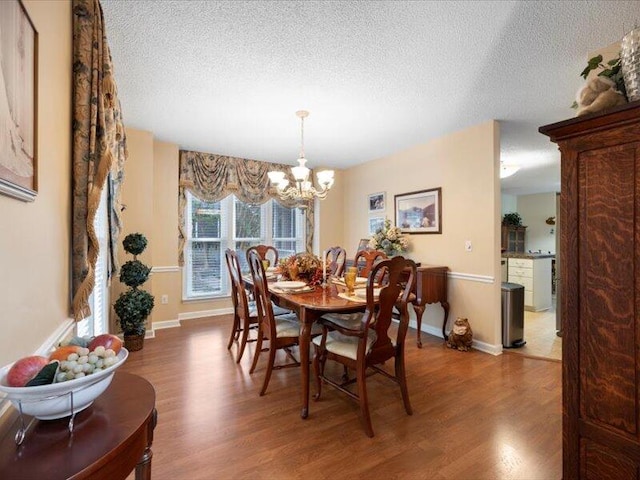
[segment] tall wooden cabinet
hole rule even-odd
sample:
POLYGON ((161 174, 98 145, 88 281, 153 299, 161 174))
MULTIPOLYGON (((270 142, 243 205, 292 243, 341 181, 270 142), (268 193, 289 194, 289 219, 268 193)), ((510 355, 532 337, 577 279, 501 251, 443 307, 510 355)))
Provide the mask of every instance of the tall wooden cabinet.
POLYGON ((501 235, 502 239, 501 244, 503 251, 512 252, 518 252, 522 253, 525 252, 525 244, 526 226, 509 226, 501 225, 501 235))
POLYGON ((557 143, 561 152, 561 220, 560 279, 562 292, 563 356, 563 479, 638 479, 640 470, 640 145, 640 102, 635 102, 599 115, 595 114, 541 127, 540 131, 557 143))

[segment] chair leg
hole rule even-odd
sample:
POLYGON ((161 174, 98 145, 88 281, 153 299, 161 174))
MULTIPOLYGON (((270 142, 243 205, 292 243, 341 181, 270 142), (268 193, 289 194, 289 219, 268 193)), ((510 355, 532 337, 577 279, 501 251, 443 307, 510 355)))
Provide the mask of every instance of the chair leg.
POLYGON ((404 362, 404 355, 402 349, 396 354, 395 361, 395 368, 396 378, 400 386, 401 392, 406 413, 411 416, 413 412, 410 402, 407 385, 406 378, 406 374, 404 362))
POLYGON ((227 347, 227 349, 230 349, 235 339, 238 332, 239 326, 239 319, 237 315, 234 315, 233 325, 227 347))
POLYGON ((324 361, 322 365, 322 369, 321 371, 320 360, 321 352, 319 347, 316 344, 315 349, 315 353, 313 361, 313 365, 315 377, 316 385, 316 393, 313 398, 315 400, 319 400, 321 393, 321 376, 324 372, 324 361))
POLYGON ((244 323, 243 327, 242 336, 237 356, 236 363, 240 363, 242 357, 246 346, 247 341, 250 328, 249 320, 244 318, 244 323))
POLYGON ((366 386, 366 369, 364 363, 357 365, 356 371, 358 390, 358 395, 361 412, 362 422, 367 436, 372 437, 374 436, 368 404, 368 400, 366 386))
POLYGON ((265 395, 270 379, 274 364, 275 360, 276 350, 274 343, 276 343, 270 339, 269 351, 269 355, 266 373, 265 374, 263 385, 261 390, 260 395, 261 396, 265 395))
POLYGON ((262 328, 260 325, 258 329, 258 334, 254 356, 251 368, 249 373, 253 373, 257 365, 259 356, 261 352, 262 348, 262 343, 263 339, 262 328))
POLYGON ((349 381, 348 367, 345 365, 343 365, 343 373, 342 378, 343 382, 345 382, 349 381))

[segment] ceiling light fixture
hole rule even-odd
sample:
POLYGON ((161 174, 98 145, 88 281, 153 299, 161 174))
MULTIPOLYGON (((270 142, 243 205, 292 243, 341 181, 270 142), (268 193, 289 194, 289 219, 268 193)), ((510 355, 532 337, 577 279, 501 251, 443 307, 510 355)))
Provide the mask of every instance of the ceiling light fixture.
POLYGON ((516 165, 510 165, 504 164, 501 160, 500 165, 500 178, 506 178, 513 175, 514 174, 520 169, 520 166, 516 165))
POLYGON ((298 166, 292 167, 291 172, 296 184, 289 186, 289 182, 286 178, 285 172, 279 171, 272 171, 267 173, 272 184, 276 186, 278 194, 283 200, 296 200, 298 208, 306 208, 307 204, 315 198, 324 199, 334 182, 334 170, 324 170, 317 172, 317 176, 318 188, 314 188, 312 180, 309 179, 310 169, 305 165, 307 161, 304 151, 304 119, 309 115, 308 111, 301 110, 295 113, 301 120, 301 147, 300 156, 298 159, 298 166))

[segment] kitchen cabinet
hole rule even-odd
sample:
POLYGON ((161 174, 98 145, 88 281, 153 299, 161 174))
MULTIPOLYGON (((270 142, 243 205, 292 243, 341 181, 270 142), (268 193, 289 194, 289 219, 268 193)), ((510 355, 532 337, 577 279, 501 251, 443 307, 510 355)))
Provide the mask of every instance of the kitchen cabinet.
POLYGON ((640 132, 640 102, 636 101, 598 114, 592 114, 539 128, 558 145, 561 155, 561 196, 560 203, 561 241, 559 270, 563 358, 563 480, 592 479, 638 479, 640 470, 640 374, 639 336, 640 328, 640 132))
POLYGON ((501 228, 501 246, 503 251, 512 252, 518 252, 523 253, 525 250, 525 244, 526 226, 509 226, 503 225, 501 228))
POLYGON ((515 283, 525 286, 524 300, 525 310, 540 311, 549 309, 552 305, 552 294, 551 257, 545 258, 508 258, 508 282, 515 283))

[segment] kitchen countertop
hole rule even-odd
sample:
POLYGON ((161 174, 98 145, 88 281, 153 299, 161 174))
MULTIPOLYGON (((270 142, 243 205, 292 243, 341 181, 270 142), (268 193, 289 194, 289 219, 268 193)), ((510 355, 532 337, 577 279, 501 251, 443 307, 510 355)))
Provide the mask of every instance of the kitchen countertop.
POLYGON ((510 252, 504 252, 501 254, 502 258, 512 258, 533 259, 555 258, 555 254, 543 253, 532 253, 510 252))

